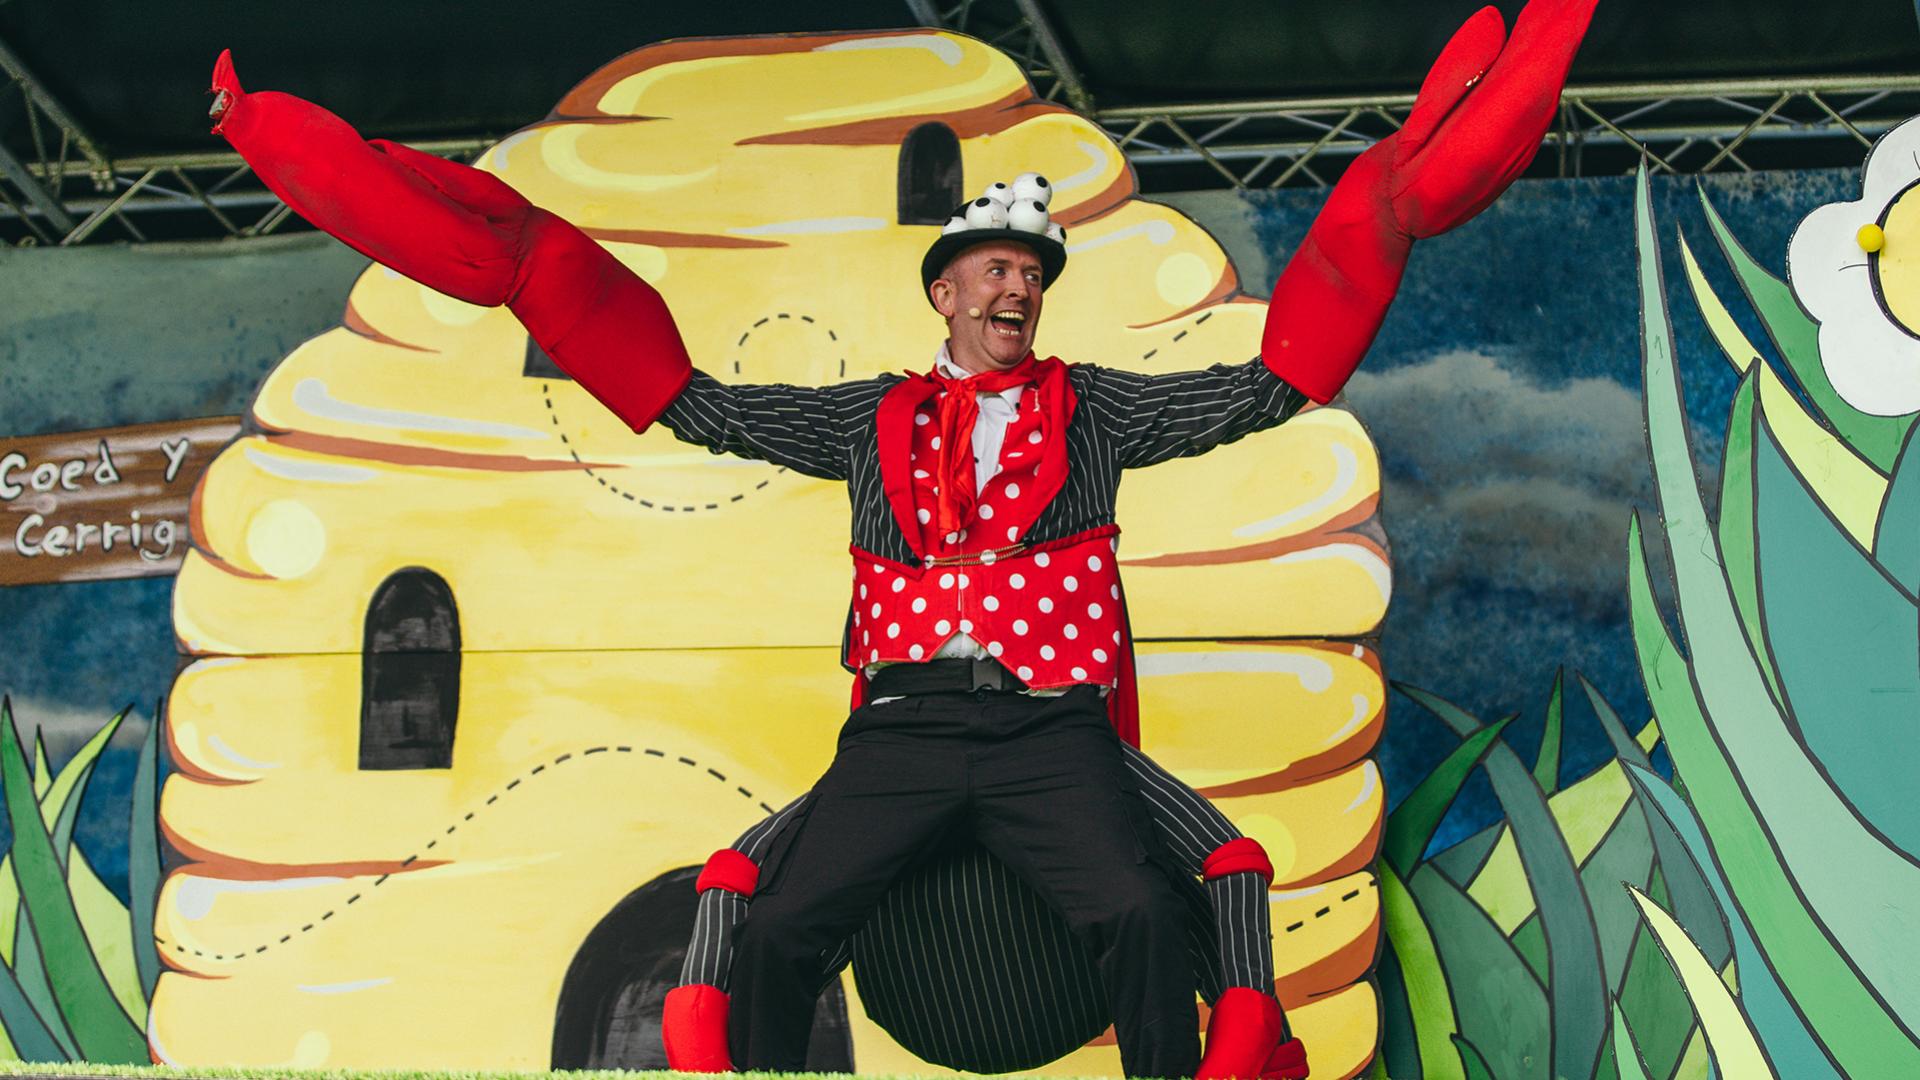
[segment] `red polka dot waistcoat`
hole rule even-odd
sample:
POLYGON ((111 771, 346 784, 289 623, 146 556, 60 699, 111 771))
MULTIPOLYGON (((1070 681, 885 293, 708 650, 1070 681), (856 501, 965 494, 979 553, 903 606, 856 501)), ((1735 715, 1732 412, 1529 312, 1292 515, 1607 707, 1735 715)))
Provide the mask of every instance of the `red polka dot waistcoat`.
POLYGON ((1059 484, 1046 484, 1045 456, 1065 453, 1064 433, 1047 430, 1051 417, 1037 385, 1025 386, 994 472, 979 491, 972 515, 958 532, 940 534, 936 522, 938 392, 919 402, 912 414, 909 491, 921 565, 905 565, 854 549, 853 607, 845 659, 855 669, 874 662, 910 662, 928 659, 954 633, 966 633, 1033 689, 1085 683, 1116 686, 1125 647, 1120 585, 1115 558, 1117 527, 1109 526, 1031 547, 1023 542, 1024 531, 1036 521, 1059 484))

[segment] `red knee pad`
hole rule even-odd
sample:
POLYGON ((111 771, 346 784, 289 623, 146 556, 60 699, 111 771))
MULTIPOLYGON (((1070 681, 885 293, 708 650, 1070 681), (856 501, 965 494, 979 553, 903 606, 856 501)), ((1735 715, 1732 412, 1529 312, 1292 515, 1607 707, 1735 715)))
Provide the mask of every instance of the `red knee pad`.
POLYGON ((669 1067, 680 1072, 713 1073, 733 1072, 728 1043, 729 996, 715 987, 701 983, 674 987, 665 997, 662 1024, 662 1035, 669 1067))
POLYGON ((1252 838, 1240 837, 1222 845, 1204 859, 1202 872, 1204 879, 1209 881, 1234 873, 1251 871, 1259 873, 1268 883, 1272 882, 1274 875, 1273 867, 1263 847, 1252 838))
POLYGON ((732 849, 721 849, 711 856, 696 879, 696 894, 716 887, 749 898, 754 894, 759 874, 759 866, 744 854, 732 849))

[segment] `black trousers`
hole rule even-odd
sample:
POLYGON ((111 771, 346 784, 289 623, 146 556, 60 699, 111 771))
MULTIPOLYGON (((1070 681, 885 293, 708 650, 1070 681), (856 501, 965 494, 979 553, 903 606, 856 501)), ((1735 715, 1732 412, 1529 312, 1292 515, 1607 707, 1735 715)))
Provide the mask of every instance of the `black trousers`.
POLYGON ((815 1000, 822 987, 826 955, 863 925, 886 891, 916 859, 955 830, 966 830, 1055 906, 1090 950, 1106 983, 1125 1071, 1129 1076, 1192 1077, 1199 1061, 1195 980, 1186 938, 1186 909, 1150 845, 1155 844, 1098 691, 1085 686, 1053 699, 990 691, 915 696, 857 710, 843 729, 835 759, 812 793, 808 806, 766 858, 751 910, 736 932, 730 1032, 733 1062, 744 1070, 800 1071, 804 1065, 815 1000))

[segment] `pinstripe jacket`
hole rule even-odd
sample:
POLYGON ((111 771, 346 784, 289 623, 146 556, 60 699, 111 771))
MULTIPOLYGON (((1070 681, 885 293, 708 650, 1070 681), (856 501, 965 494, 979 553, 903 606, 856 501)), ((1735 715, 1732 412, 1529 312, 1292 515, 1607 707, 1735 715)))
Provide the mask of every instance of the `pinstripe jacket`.
MULTIPOLYGON (((1159 376, 1085 364, 1070 366, 1069 377, 1078 402, 1067 432, 1068 480, 1026 535, 1032 543, 1061 539, 1113 523, 1120 472, 1207 451, 1286 421, 1309 400, 1257 360, 1159 376)), ((905 380, 897 374, 815 388, 781 384, 727 385, 696 369, 687 386, 658 418, 681 440, 721 453, 774 463, 809 476, 848 483, 853 545, 897 562, 912 563, 916 558, 882 489, 876 418, 881 398, 905 380)))

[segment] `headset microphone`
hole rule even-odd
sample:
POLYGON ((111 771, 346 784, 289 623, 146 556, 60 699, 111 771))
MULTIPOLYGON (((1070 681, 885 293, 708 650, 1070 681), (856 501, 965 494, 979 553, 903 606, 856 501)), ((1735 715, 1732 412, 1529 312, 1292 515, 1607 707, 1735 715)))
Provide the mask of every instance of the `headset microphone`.
POLYGON ((978 319, 982 316, 982 312, 980 308, 976 307, 971 307, 967 310, 970 317, 978 319))

